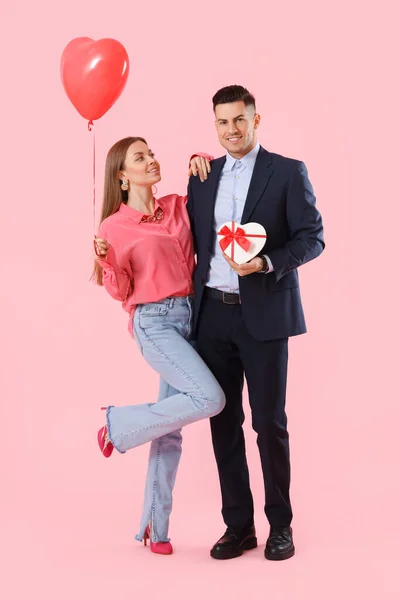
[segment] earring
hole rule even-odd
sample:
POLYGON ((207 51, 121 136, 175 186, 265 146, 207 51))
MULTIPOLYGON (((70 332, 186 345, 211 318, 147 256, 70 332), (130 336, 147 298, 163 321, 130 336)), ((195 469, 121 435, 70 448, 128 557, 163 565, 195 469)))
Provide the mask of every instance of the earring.
POLYGON ((129 187, 129 183, 128 180, 124 180, 126 179, 122 180, 121 189, 121 190, 126 191, 128 191, 129 187))

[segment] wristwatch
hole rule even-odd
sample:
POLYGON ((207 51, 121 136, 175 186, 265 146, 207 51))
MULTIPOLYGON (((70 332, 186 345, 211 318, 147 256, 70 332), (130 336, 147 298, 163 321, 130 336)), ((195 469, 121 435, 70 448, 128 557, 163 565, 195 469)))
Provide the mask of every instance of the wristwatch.
POLYGON ((263 255, 260 256, 260 257, 263 263, 261 270, 258 272, 263 273, 267 273, 269 269, 269 265, 267 260, 265 256, 263 255))

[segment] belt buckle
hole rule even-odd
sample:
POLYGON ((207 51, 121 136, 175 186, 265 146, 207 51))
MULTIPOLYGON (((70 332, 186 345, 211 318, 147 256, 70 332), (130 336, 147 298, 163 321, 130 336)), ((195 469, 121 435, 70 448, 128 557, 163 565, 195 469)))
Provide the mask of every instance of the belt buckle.
POLYGON ((236 301, 230 302, 227 299, 226 301, 226 296, 239 296, 239 304, 241 303, 239 295, 233 293, 223 292, 223 303, 230 305, 234 305, 238 303, 236 301))

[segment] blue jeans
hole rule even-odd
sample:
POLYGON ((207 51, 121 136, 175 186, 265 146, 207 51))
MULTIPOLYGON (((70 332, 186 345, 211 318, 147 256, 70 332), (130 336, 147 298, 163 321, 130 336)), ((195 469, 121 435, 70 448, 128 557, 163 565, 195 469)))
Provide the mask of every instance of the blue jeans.
POLYGON ((158 302, 139 305, 136 309, 133 323, 135 338, 143 356, 152 368, 160 374, 161 380, 158 402, 118 407, 110 406, 107 410, 108 435, 115 448, 121 453, 147 442, 151 442, 149 462, 143 512, 139 532, 135 539, 142 540, 147 524, 151 523, 153 541, 169 541, 168 534, 169 517, 172 509, 172 493, 181 454, 181 428, 198 420, 211 417, 222 411, 225 405, 224 392, 211 372, 189 342, 192 316, 192 298, 168 298, 158 302))

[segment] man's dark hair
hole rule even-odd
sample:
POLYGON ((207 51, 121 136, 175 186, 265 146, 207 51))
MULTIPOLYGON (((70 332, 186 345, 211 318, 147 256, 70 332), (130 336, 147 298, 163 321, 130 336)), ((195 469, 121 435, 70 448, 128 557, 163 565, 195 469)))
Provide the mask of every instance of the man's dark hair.
POLYGON ((247 89, 242 86, 236 85, 232 85, 223 88, 217 91, 212 100, 214 110, 217 105, 242 101, 244 102, 245 106, 253 106, 255 110, 255 98, 247 89))

